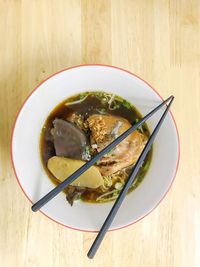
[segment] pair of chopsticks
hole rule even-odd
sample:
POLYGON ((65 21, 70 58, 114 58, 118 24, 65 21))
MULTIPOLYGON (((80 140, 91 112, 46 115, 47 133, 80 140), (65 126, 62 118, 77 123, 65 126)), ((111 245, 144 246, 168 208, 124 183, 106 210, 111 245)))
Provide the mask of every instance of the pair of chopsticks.
POLYGON ((115 140, 96 155, 96 156, 86 163, 76 171, 57 186, 43 197, 32 206, 32 211, 37 211, 58 194, 66 187, 69 185, 83 173, 93 165, 102 157, 112 149, 116 146, 141 125, 154 114, 163 106, 167 104, 168 101, 170 101, 165 110, 163 114, 155 128, 153 132, 150 136, 141 154, 133 168, 126 182, 114 204, 112 208, 100 230, 87 255, 89 258, 93 258, 105 235, 116 215, 127 193, 137 174, 137 173, 153 143, 156 136, 165 118, 174 99, 174 96, 171 96, 164 101, 149 113, 138 122, 131 127, 121 135, 115 139, 115 140))

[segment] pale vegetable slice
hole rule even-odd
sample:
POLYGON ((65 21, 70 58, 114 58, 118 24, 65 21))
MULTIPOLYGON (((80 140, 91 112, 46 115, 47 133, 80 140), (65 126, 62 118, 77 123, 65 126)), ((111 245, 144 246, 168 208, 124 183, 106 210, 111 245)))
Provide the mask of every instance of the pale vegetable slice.
MULTIPOLYGON (((64 180, 83 165, 85 164, 85 162, 80 160, 76 160, 62 157, 54 156, 48 160, 48 165, 47 163, 48 168, 53 175, 60 181, 64 180)), ((103 177, 101 175, 98 169, 94 166, 92 166, 85 172, 74 181, 71 185, 85 187, 92 188, 96 188, 103 185, 104 183, 103 177)))

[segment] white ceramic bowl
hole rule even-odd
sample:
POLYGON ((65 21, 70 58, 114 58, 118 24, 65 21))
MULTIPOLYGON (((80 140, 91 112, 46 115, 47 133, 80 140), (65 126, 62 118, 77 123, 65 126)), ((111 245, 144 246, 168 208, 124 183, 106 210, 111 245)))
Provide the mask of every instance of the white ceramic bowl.
MULTIPOLYGON (((18 182, 28 199, 33 203, 37 201, 53 188, 54 186, 44 171, 40 158, 39 149, 39 144, 40 132, 45 120, 52 109, 63 100, 75 94, 85 91, 89 91, 102 90, 114 93, 126 99, 135 105, 144 116, 147 113, 162 101, 161 96, 147 83, 135 75, 125 70, 110 66, 100 65, 83 65, 67 69, 53 75, 38 86, 26 100, 18 114, 12 135, 11 150, 13 165, 18 182)), ((171 113, 169 113, 166 118, 159 132, 154 144, 153 156, 150 168, 143 181, 136 190, 127 195, 122 205, 111 226, 111 230, 118 229, 131 224, 139 220, 149 213, 156 207, 166 194, 170 187, 177 171, 179 159, 179 140, 176 125, 171 113)), ((102 204, 94 204, 81 202, 76 202, 72 207, 66 202, 64 193, 61 193, 41 209, 42 213, 57 222, 63 225, 74 229, 86 231, 96 231, 100 228, 112 206, 113 202, 102 204)), ((148 122, 150 130, 154 128, 163 111, 163 110, 152 117, 148 122)))

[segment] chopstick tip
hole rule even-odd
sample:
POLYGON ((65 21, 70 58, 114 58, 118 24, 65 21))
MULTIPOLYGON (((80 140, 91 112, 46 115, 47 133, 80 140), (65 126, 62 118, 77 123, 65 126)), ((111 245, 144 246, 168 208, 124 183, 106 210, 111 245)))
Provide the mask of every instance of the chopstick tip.
POLYGON ((37 211, 37 209, 34 204, 31 208, 32 211, 35 212, 37 211))
POLYGON ((89 251, 87 254, 87 256, 89 259, 93 259, 94 255, 89 251))

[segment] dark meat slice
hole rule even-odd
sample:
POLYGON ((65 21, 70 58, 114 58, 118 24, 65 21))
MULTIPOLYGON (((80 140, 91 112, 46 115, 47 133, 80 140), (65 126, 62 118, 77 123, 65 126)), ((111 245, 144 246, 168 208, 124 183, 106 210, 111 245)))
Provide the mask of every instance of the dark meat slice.
POLYGON ((61 119, 56 119, 53 121, 54 129, 53 127, 52 132, 54 143, 55 150, 57 156, 67 157, 75 159, 81 159, 86 147, 87 141, 85 134, 77 127, 72 123, 61 119))
POLYGON ((86 190, 86 188, 84 187, 68 186, 65 191, 66 191, 66 198, 68 202, 71 206, 73 205, 74 201, 80 199, 82 195, 86 190))
POLYGON ((47 140, 44 146, 44 149, 43 158, 46 165, 48 161, 51 157, 55 156, 55 150, 53 142, 47 140))

